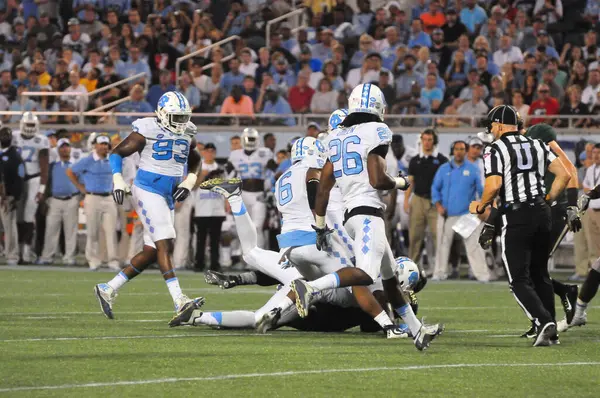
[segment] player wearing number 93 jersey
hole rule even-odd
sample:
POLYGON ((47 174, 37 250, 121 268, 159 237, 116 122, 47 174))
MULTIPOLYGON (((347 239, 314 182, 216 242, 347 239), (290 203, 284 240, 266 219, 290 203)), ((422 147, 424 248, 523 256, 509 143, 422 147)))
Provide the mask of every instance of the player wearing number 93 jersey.
POLYGON ((131 193, 133 197, 133 205, 144 227, 144 249, 130 260, 130 265, 107 283, 96 285, 95 292, 104 313, 109 319, 113 319, 112 306, 118 289, 153 263, 158 263, 174 303, 176 315, 170 322, 171 327, 178 325, 182 319, 188 319, 194 309, 203 303, 203 298, 192 300, 183 294, 173 269, 171 257, 175 235, 174 222, 174 201, 183 201, 188 197, 195 184, 201 169, 201 161, 193 136, 196 130, 194 124, 190 122, 191 109, 186 98, 180 92, 167 92, 159 99, 155 118, 145 118, 135 121, 132 125, 132 133, 114 149, 109 158, 113 173, 113 199, 122 206, 126 194, 131 193), (122 175, 122 160, 136 152, 140 153, 139 168, 130 191, 122 175), (189 173, 182 182, 186 166, 189 173))

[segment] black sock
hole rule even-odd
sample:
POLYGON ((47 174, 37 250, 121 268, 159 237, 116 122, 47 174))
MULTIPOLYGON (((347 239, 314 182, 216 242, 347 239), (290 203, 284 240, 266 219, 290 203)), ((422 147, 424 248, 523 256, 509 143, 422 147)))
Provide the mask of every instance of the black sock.
POLYGON ((582 286, 579 293, 579 299, 585 303, 589 303, 593 299, 597 292, 600 285, 600 272, 596 271, 595 269, 591 269, 582 286))
POLYGON ((551 281, 552 281, 553 289, 555 293, 556 294, 562 298, 562 297, 566 296, 566 295, 568 291, 568 285, 559 282, 552 278, 551 281))
POLYGON ((256 272, 257 284, 257 285, 262 286, 274 286, 279 284, 281 283, 277 280, 261 272, 256 272))

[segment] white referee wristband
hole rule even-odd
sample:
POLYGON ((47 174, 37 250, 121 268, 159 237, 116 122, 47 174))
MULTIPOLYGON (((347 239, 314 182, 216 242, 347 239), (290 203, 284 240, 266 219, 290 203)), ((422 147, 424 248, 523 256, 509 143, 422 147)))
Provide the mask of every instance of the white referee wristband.
POLYGON ((406 178, 400 177, 396 177, 394 178, 395 182, 395 188, 398 189, 402 189, 406 188, 407 184, 407 182, 406 178))
POLYGON ((191 191, 195 185, 197 180, 197 175, 194 173, 189 173, 186 178, 178 187, 183 188, 185 188, 191 191))
POLYGON ((41 194, 44 194, 46 189, 46 185, 44 184, 40 184, 39 189, 39 191, 37 191, 41 194))
POLYGON ((326 218, 323 216, 315 215, 316 227, 320 229, 324 229, 326 226, 326 218))

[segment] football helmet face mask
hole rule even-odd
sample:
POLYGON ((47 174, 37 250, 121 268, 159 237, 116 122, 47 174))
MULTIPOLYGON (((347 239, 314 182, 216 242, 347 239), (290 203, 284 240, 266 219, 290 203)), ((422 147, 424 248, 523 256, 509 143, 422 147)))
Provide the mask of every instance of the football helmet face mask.
POLYGON ((162 127, 175 134, 181 135, 185 133, 187 127, 191 117, 191 108, 187 100, 184 95, 176 91, 172 91, 166 93, 161 96, 158 102, 157 108, 155 112, 159 123, 162 127))
POLYGON ((38 117, 30 112, 25 112, 20 122, 20 131, 21 135, 25 138, 31 138, 40 132, 40 125, 38 117))
POLYGON ((241 141, 243 149, 247 151, 253 151, 257 149, 259 145, 259 134, 257 130, 253 128, 245 128, 241 135, 241 141))

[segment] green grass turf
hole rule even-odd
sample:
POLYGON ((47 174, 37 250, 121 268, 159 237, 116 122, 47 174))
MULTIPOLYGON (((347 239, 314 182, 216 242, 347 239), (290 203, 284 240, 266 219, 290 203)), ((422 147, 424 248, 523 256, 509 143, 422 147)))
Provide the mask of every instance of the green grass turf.
MULTIPOLYGON (((104 318, 92 293, 94 284, 107 280, 113 274, 60 270, 18 270, 0 267, 0 396, 118 397, 190 396, 434 396, 597 396, 600 383, 600 307, 593 307, 587 312, 591 324, 561 335, 562 346, 532 349, 531 342, 515 337, 529 326, 526 319, 509 292, 506 283, 483 284, 454 282, 430 283, 420 296, 420 313, 430 321, 446 322, 446 333, 434 342, 427 352, 418 352, 410 340, 384 340, 382 335, 364 334, 354 331, 332 334, 282 330, 256 336, 252 331, 214 330, 205 327, 168 329, 167 323, 172 315, 172 304, 164 283, 156 272, 143 274, 123 288, 114 309, 116 320, 110 321, 104 318), (14 390, 20 387, 41 387, 35 390, 14 390), (145 382, 147 383, 111 385, 117 382, 145 382), (95 386, 73 387, 91 383, 102 383, 95 386)), ((275 288, 243 287, 227 291, 205 285, 200 274, 180 273, 180 282, 190 296, 204 295, 207 299, 206 310, 257 309, 265 303, 275 288)))

